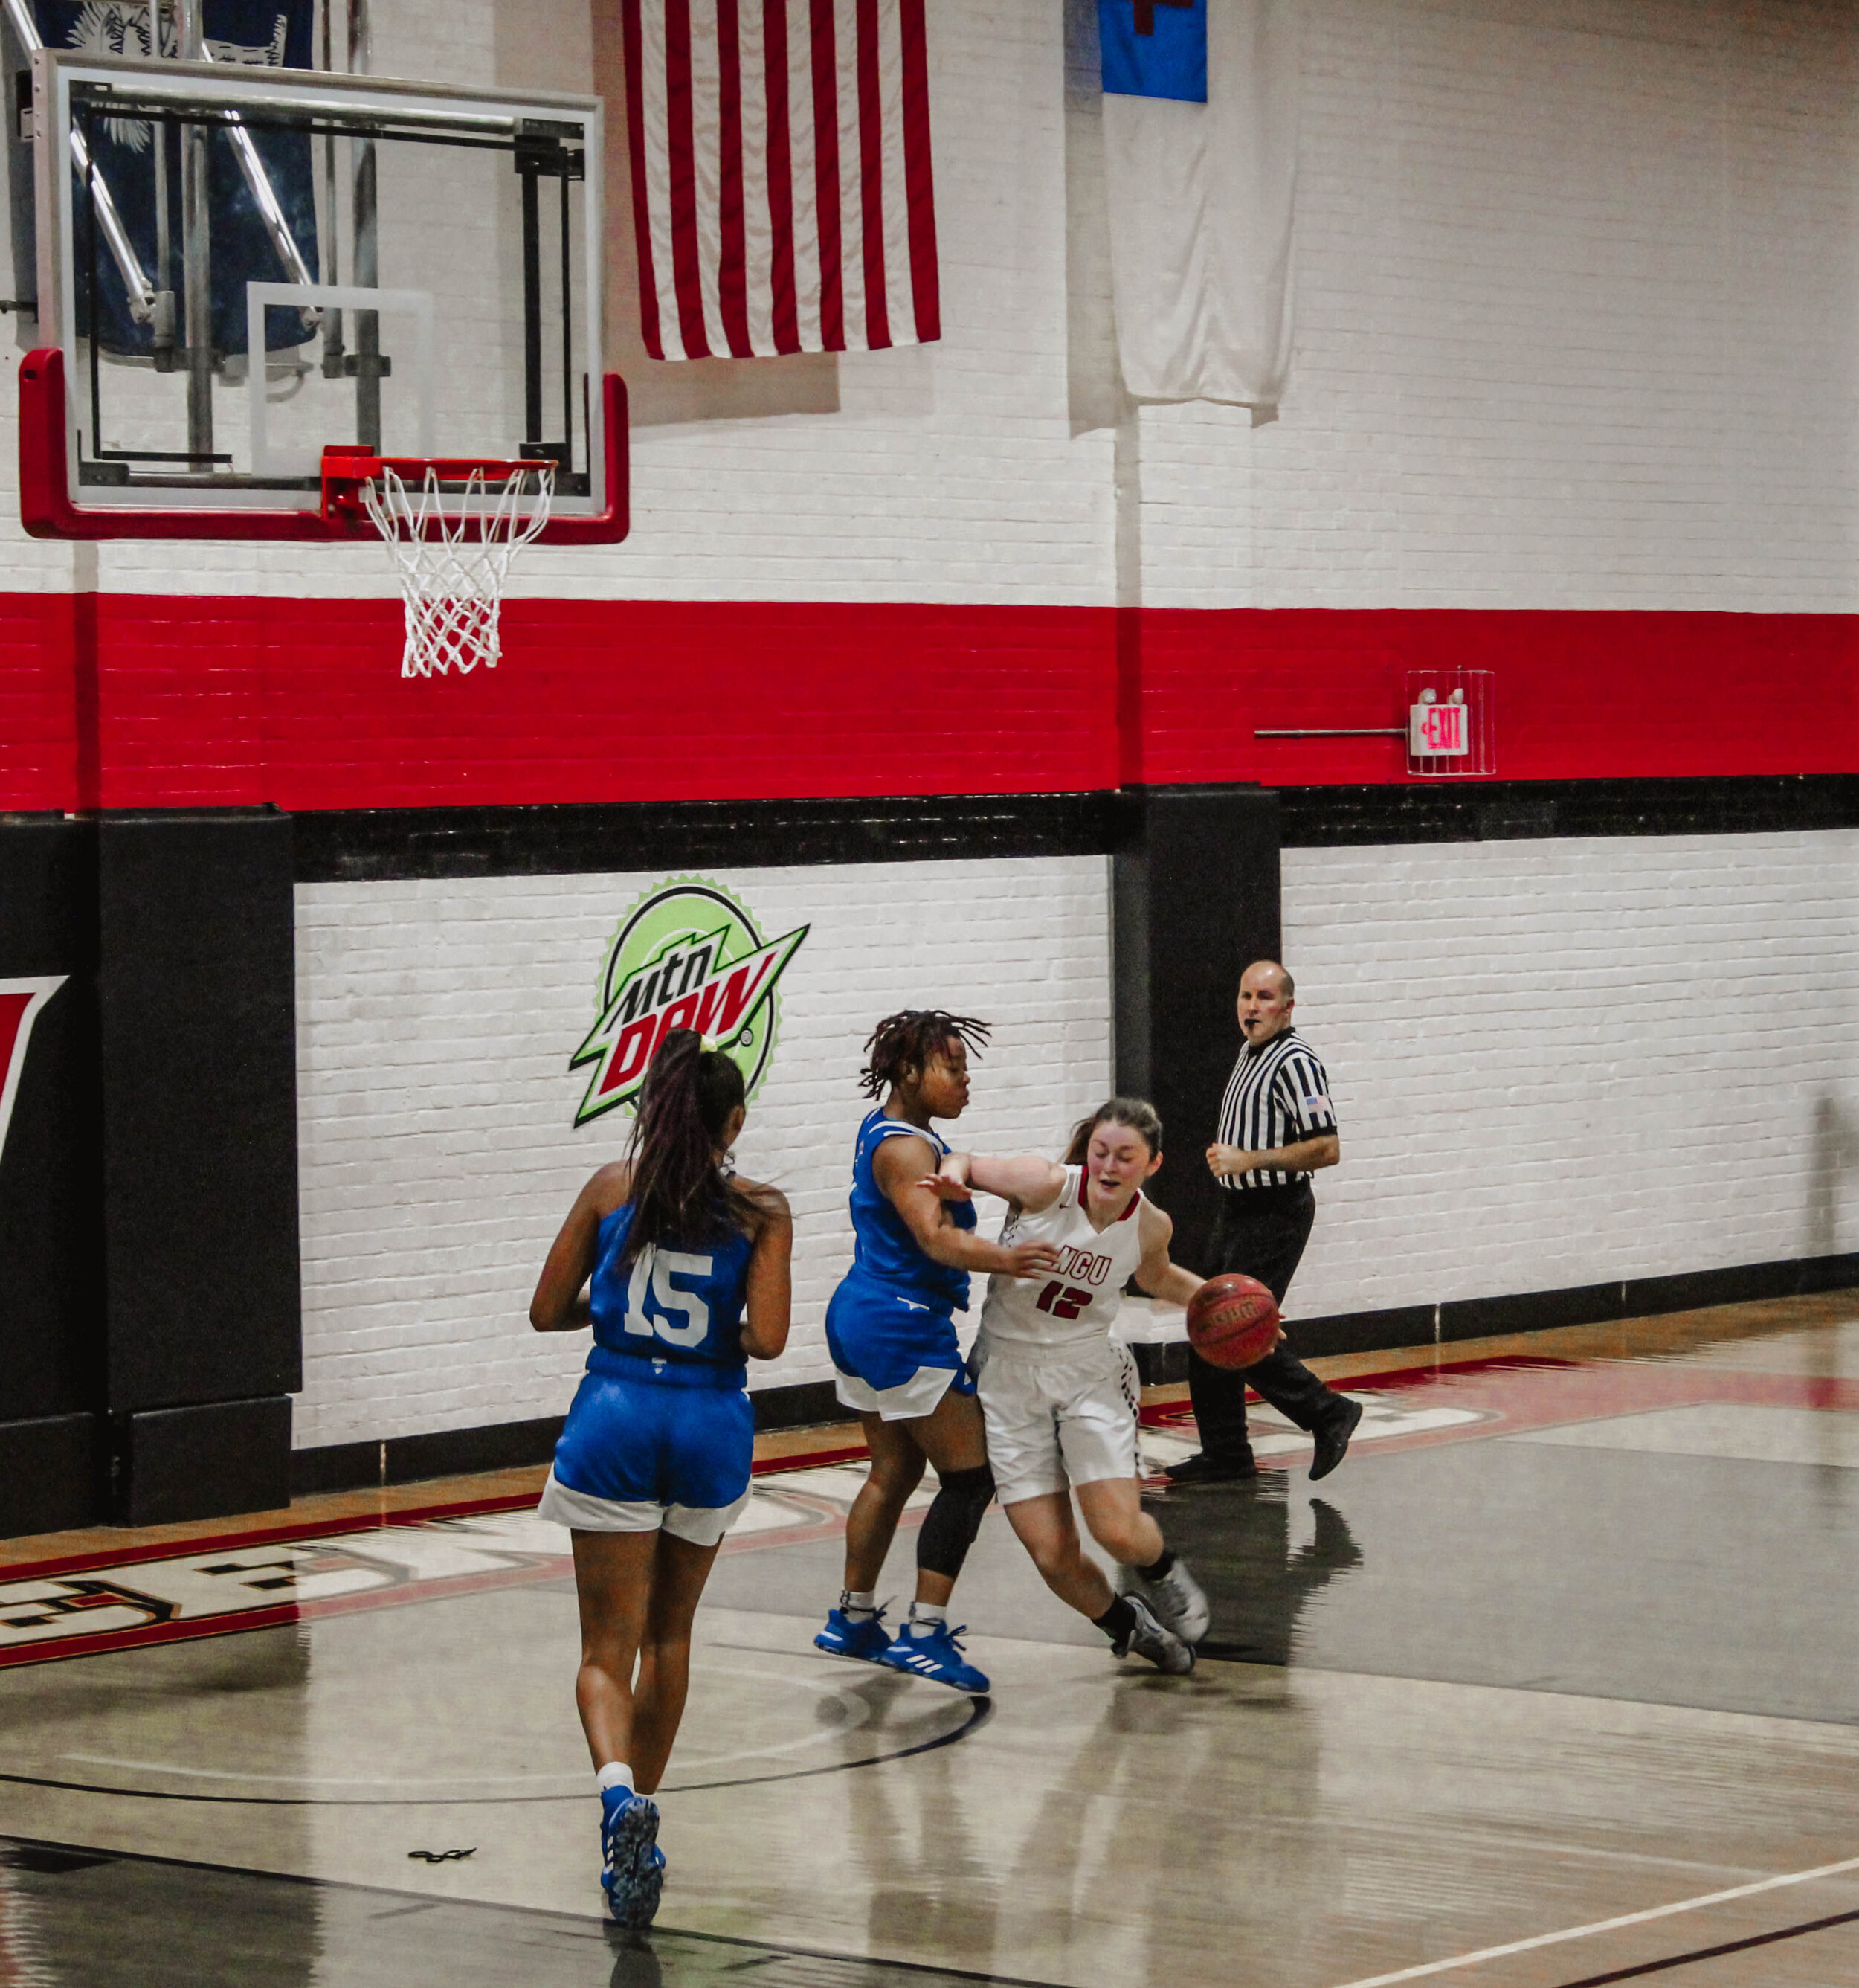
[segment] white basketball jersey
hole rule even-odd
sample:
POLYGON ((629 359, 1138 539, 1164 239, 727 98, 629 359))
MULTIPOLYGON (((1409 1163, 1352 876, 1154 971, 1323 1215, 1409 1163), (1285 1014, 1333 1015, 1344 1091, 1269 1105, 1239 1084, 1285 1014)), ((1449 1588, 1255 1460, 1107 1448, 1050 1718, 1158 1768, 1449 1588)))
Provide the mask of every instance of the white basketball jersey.
POLYGON ((1093 1226, 1083 1207, 1084 1178, 1082 1167, 1066 1167, 1064 1186, 1055 1203, 1036 1213, 1022 1210, 1009 1218, 999 1239, 1007 1247, 1036 1241, 1051 1242, 1060 1255, 1056 1269, 1032 1278, 1018 1279, 997 1273, 991 1275, 980 1324, 983 1333, 998 1342, 1047 1347, 1102 1343, 1119 1311, 1124 1286, 1141 1260, 1139 1215, 1144 1198, 1138 1190, 1123 1215, 1101 1231, 1093 1226))

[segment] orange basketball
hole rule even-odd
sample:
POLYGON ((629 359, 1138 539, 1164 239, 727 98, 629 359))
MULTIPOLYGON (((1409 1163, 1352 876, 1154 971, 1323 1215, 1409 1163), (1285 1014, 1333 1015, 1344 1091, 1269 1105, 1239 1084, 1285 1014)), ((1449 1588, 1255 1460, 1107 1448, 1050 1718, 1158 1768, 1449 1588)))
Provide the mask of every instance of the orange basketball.
POLYGON ((1279 1308, 1270 1291, 1256 1280, 1237 1273, 1225 1273, 1207 1281, 1195 1293, 1187 1308, 1188 1332, 1191 1347, 1209 1364, 1226 1369, 1238 1370, 1252 1367, 1269 1354, 1276 1343, 1279 1322, 1279 1308))

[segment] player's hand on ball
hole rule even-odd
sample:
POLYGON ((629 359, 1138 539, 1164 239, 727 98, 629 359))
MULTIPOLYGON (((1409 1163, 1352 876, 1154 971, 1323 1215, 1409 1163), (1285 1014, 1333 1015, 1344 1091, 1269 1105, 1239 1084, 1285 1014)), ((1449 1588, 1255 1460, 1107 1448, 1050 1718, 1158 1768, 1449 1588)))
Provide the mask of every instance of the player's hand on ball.
POLYGON ((1006 1262, 1002 1267, 1006 1274, 1019 1278, 1030 1278, 1056 1268, 1059 1260, 1057 1250, 1052 1244, 1043 1242, 1033 1242, 1004 1248, 1006 1262))

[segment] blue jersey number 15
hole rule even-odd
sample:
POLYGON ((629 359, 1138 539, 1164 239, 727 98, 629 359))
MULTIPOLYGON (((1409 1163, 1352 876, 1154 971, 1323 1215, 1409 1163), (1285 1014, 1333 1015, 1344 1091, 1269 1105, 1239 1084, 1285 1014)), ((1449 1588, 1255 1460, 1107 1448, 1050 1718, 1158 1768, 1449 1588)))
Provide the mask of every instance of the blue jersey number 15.
POLYGON ((674 1273, 695 1278, 708 1278, 712 1270, 713 1257, 657 1248, 647 1244, 634 1259, 628 1285, 625 1330, 661 1338, 671 1345, 688 1349, 701 1345, 708 1334, 711 1320, 706 1301, 697 1293, 674 1288, 670 1280, 674 1273), (655 1319, 647 1317, 645 1308, 648 1286, 661 1315, 655 1319), (682 1314, 684 1323, 675 1325, 666 1314, 682 1314))

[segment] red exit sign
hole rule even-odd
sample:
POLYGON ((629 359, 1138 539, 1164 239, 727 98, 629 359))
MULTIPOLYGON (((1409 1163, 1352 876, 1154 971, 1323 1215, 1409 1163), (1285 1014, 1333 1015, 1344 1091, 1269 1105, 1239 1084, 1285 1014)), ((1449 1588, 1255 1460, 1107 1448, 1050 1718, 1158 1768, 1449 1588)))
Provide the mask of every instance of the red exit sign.
POLYGON ((1410 706, 1409 752, 1415 756, 1464 756, 1470 752, 1467 706, 1462 702, 1438 702, 1428 700, 1410 706))

